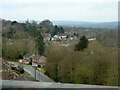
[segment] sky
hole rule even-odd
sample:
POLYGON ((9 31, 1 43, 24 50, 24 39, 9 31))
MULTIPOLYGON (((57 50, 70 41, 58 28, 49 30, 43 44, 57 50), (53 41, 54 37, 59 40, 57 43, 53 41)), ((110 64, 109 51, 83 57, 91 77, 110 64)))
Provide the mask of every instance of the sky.
POLYGON ((2 19, 11 20, 28 20, 26 19, 32 20, 41 21, 45 19, 48 19, 52 21, 75 21, 92 22, 108 22, 117 21, 118 19, 118 1, 120 0, 0 0, 0 16, 2 19))

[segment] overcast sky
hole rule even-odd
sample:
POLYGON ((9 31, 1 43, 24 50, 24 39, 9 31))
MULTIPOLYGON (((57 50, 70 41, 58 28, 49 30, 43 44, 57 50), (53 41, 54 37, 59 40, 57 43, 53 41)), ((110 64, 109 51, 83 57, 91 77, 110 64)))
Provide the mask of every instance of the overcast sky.
POLYGON ((104 22, 117 21, 118 17, 118 1, 120 0, 0 0, 0 17, 4 18, 2 19, 17 20, 27 20, 27 19, 31 20, 35 19, 33 20, 41 21, 45 19, 49 19, 52 21, 80 21, 97 22, 104 22))

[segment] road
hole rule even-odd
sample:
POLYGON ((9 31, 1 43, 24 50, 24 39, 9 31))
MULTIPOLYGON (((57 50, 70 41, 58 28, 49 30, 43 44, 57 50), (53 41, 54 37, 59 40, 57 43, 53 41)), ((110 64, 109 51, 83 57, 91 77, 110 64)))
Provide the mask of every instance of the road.
MULTIPOLYGON (((36 79, 40 81, 41 82, 55 82, 47 76, 40 72, 41 71, 36 70, 36 79)), ((29 73, 32 77, 35 77, 35 69, 32 67, 28 67, 30 66, 23 65, 23 69, 29 73)), ((20 64, 16 62, 7 61, 9 62, 7 63, 13 63, 17 66, 20 64)))

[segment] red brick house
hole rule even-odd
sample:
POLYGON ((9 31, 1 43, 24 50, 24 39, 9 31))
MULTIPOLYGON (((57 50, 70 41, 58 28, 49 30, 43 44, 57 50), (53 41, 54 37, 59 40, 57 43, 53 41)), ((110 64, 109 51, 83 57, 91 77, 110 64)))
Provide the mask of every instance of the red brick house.
POLYGON ((46 57, 38 55, 34 55, 36 56, 33 56, 32 61, 32 66, 38 66, 43 67, 46 63, 46 57))
POLYGON ((30 58, 31 58, 36 55, 29 53, 27 53, 27 54, 23 56, 23 63, 28 64, 30 62, 30 58))

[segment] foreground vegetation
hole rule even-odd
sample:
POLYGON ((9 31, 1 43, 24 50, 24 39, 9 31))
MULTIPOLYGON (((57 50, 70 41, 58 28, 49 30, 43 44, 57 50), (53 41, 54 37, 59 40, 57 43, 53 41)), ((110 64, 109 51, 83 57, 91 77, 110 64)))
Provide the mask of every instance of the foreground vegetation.
POLYGON ((46 55, 48 59, 48 63, 46 69, 46 74, 51 78, 58 82, 65 83, 85 84, 102 85, 118 85, 118 64, 117 49, 115 48, 111 48, 103 46, 96 41, 92 41, 94 42, 89 43, 88 48, 83 51, 74 51, 73 47, 72 46, 68 47, 56 47, 58 46, 51 48, 47 53, 46 51, 46 55))
POLYGON ((15 72, 20 75, 21 74, 23 74, 25 72, 22 65, 21 65, 17 67, 10 66, 12 67, 12 71, 15 72))

